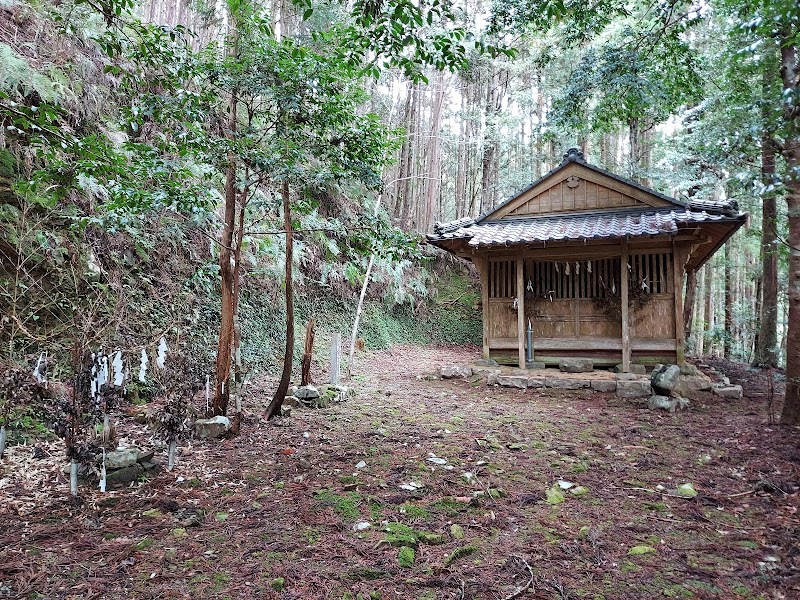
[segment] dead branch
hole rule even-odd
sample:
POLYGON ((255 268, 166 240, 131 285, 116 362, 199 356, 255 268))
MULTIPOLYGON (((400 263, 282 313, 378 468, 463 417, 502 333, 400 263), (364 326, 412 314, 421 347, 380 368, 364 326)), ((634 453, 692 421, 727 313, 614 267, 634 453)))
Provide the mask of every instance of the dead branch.
POLYGON ((503 600, 512 600, 516 598, 525 592, 533 586, 534 581, 535 577, 531 567, 527 561, 522 556, 518 555, 513 556, 522 563, 529 574, 530 578, 526 584, 518 588, 508 596, 505 596, 503 600))

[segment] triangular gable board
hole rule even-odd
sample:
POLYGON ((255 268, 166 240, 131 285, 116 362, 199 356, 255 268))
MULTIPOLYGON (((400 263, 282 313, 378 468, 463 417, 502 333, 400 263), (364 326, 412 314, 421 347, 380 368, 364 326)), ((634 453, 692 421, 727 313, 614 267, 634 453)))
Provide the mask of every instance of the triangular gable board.
POLYGON ((581 164, 571 163, 557 170, 486 216, 486 220, 531 217, 548 214, 620 209, 646 206, 659 207, 668 207, 674 204, 640 187, 632 185, 581 164))

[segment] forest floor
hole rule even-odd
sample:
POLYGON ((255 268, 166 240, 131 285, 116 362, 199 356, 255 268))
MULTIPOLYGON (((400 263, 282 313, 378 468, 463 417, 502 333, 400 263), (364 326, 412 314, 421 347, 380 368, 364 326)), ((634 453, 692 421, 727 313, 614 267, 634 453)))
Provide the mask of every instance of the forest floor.
MULTIPOLYGON (((355 398, 322 410, 296 409, 293 417, 264 422, 257 407, 244 416, 239 437, 220 441, 191 441, 183 446, 176 468, 108 494, 82 487, 80 504, 70 501, 61 440, 12 448, 0 468, 0 598, 350 598, 415 599, 586 598, 800 598, 800 430, 769 425, 762 380, 746 368, 726 363, 713 365, 748 381, 742 401, 730 401, 707 395, 680 413, 656 412, 610 394, 582 391, 488 388, 482 380, 439 380, 430 376, 443 364, 466 364, 478 356, 475 349, 402 346, 361 356, 355 398), (679 497, 671 490, 690 482, 699 494, 693 498, 679 497), (558 480, 576 484, 562 492, 558 480)), ((124 419, 119 422, 120 436, 132 445, 153 443, 146 428, 124 419)), ((267 404, 274 381, 262 381, 250 387, 248 401, 267 404)))

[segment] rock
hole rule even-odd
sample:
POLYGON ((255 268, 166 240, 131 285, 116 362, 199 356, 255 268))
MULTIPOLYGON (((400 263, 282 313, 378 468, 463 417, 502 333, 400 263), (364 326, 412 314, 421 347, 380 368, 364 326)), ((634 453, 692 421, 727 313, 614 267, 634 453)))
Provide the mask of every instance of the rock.
POLYGON ((300 387, 295 391, 293 395, 299 399, 303 400, 319 398, 320 394, 317 388, 313 386, 309 385, 300 387))
POLYGON ((621 380, 617 381, 616 393, 618 397, 627 398, 638 398, 652 395, 652 389, 650 381, 646 379, 638 379, 636 380, 621 380))
POLYGON ((298 388, 298 386, 294 385, 290 385, 287 391, 287 395, 294 395, 298 388))
POLYGON ((121 469, 132 465, 137 462, 139 454, 139 449, 135 448, 127 448, 125 449, 119 449, 106 453, 105 460, 106 469, 121 469))
POLYGON ((504 387, 510 387, 519 388, 523 389, 527 387, 528 383, 528 377, 523 375, 499 375, 497 379, 497 384, 504 387))
POLYGON ((472 369, 470 366, 456 365, 448 365, 441 368, 440 373, 442 379, 450 379, 467 378, 472 375, 472 369))
POLYGON ((146 471, 161 471, 161 464, 155 461, 143 461, 139 463, 146 471))
POLYGON ((292 396, 285 396, 284 400, 282 404, 283 406, 296 407, 300 406, 300 404, 299 400, 296 396, 290 395, 292 396))
POLYGON ((594 368, 593 360, 585 358, 564 358, 559 361, 559 369, 563 372, 575 373, 592 372, 594 368))
POLYGON ((203 439, 208 438, 218 438, 225 434, 230 428, 230 420, 224 416, 217 416, 207 419, 199 419, 194 422, 194 430, 196 437, 203 439))
POLYGON ((712 392, 716 395, 726 399, 741 399, 743 395, 743 389, 741 385, 714 385, 712 392))
POLYGON ((116 485, 127 485, 134 481, 136 481, 145 471, 144 467, 138 463, 134 463, 123 468, 111 471, 107 471, 106 480, 107 485, 111 486, 116 485))
POLYGON ((292 413, 293 407, 290 405, 281 404, 279 411, 279 415, 282 417, 290 417, 292 413))
POLYGON ((680 366, 680 371, 681 375, 685 375, 689 376, 698 375, 699 373, 697 367, 691 364, 687 363, 680 366))
POLYGON ((589 388, 592 383, 588 380, 584 380, 572 378, 546 377, 545 382, 545 386, 550 388, 559 389, 575 390, 576 389, 589 388))
POLYGON ((527 387, 532 388, 544 388, 546 380, 544 377, 538 376, 536 377, 529 377, 527 381, 527 387))
POLYGON ((636 380, 641 378, 642 377, 634 373, 616 373, 615 377, 616 377, 617 380, 636 380))
POLYGON ((674 398, 668 396, 658 395, 652 395, 648 401, 648 407, 653 410, 658 409, 668 410, 670 413, 674 413, 676 409, 682 410, 688 408, 689 401, 687 399, 678 397, 674 398))
POLYGON ((546 368, 546 367, 545 363, 535 361, 525 362, 525 368, 529 370, 541 370, 546 368))
POLYGON ((676 365, 668 365, 652 372, 651 377, 651 383, 657 394, 667 396, 671 394, 678 384, 678 381, 681 375, 680 367, 676 365))
POLYGON ((494 371, 487 374, 487 385, 498 385, 498 382, 501 371, 494 371))
POLYGON ((142 450, 140 449, 137 456, 137 462, 142 463, 152 461, 155 454, 155 448, 150 448, 152 449, 142 450))
POLYGON ((497 367, 498 365, 497 361, 493 359, 480 359, 474 362, 475 366, 488 367, 497 367))
MULTIPOLYGON (((631 363, 629 372, 634 374, 641 375, 646 375, 646 368, 644 365, 631 363)), ((614 373, 623 373, 623 365, 620 363, 614 367, 614 373)))
POLYGON ((671 493, 676 496, 684 498, 694 498, 699 494, 691 483, 685 483, 680 485, 674 490, 671 493))
POLYGON ((357 523, 353 525, 353 530, 356 531, 364 531, 372 527, 372 524, 369 522, 363 521, 357 523))
POLYGON ((600 392, 615 392, 617 388, 617 380, 592 380, 590 385, 593 390, 600 392))
POLYGON ((583 485, 579 485, 569 490, 570 494, 576 497, 581 497, 585 496, 589 493, 589 489, 583 485))
POLYGON ((672 391, 673 393, 684 397, 693 398, 698 391, 708 391, 712 389, 713 383, 711 379, 704 374, 700 373, 697 375, 681 375, 678 379, 677 384, 672 391))

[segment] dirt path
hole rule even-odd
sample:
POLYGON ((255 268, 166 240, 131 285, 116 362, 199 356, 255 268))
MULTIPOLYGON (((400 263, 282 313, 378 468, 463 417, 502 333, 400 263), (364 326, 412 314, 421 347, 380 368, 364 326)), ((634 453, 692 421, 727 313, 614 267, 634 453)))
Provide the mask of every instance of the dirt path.
MULTIPOLYGON (((253 412, 243 420, 241 436, 227 441, 186 445, 175 470, 108 495, 84 489, 82 506, 69 503, 57 444, 14 448, 0 471, 0 553, 0 597, 49 598, 482 598, 767 598, 800 598, 799 431, 766 425, 766 408, 761 400, 726 401, 709 396, 678 415, 650 411, 608 394, 487 388, 482 382, 427 380, 442 364, 470 362, 477 354, 473 349, 397 347, 391 352, 374 352, 360 358, 356 398, 324 410, 298 410, 292 418, 265 423, 253 412), (693 499, 676 498, 669 490, 688 482, 700 493, 693 499), (561 492, 558 480, 575 484, 561 492)), ((144 429, 121 423, 123 434, 135 439, 147 435, 144 429)), ((250 392, 266 404, 271 385, 250 392)))

